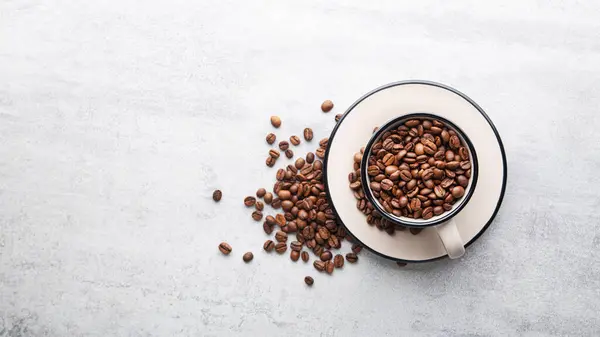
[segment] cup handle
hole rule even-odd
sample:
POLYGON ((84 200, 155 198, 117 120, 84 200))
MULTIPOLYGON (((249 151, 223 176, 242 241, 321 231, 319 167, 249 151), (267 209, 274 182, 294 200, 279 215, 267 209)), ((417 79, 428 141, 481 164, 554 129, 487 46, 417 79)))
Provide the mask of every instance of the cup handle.
POLYGON ((450 219, 450 220, 434 227, 444 246, 447 252, 450 259, 455 259, 459 258, 464 255, 465 251, 464 244, 459 232, 458 231, 456 223, 454 219, 450 219))

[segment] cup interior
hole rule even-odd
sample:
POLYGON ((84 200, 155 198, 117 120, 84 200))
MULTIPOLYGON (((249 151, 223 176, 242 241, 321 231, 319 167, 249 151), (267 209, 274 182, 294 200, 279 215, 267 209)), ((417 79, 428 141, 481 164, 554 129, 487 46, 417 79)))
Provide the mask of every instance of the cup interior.
POLYGON ((456 125, 447 119, 431 113, 419 113, 406 114, 389 121, 378 129, 371 137, 365 148, 361 164, 361 182, 367 200, 371 202, 376 210, 387 220, 406 227, 413 227, 422 228, 437 225, 447 221, 460 212, 468 202, 471 197, 476 186, 478 174, 478 164, 476 152, 472 143, 466 134, 456 125), (403 216, 397 216, 386 211, 374 195, 370 185, 370 178, 367 173, 368 161, 371 154, 373 145, 387 132, 396 128, 405 122, 412 119, 436 119, 447 125, 450 129, 454 130, 461 141, 468 148, 471 165, 471 174, 468 185, 463 196, 457 202, 453 204, 451 209, 439 215, 435 215, 429 219, 416 219, 403 216))

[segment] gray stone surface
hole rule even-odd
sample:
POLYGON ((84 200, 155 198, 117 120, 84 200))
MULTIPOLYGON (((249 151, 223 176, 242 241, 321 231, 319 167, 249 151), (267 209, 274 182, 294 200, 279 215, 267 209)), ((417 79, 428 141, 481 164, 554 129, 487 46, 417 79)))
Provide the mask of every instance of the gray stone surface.
POLYGON ((131 1, 3 0, 0 7, 0 336, 596 336, 600 335, 600 245, 599 202, 600 4, 596 1, 380 1, 131 1), (272 182, 273 170, 266 170, 264 135, 271 130, 267 116, 278 113, 284 121, 278 135, 292 135, 311 125, 320 139, 333 128, 333 118, 364 93, 387 82, 412 78, 430 79, 452 85, 471 96, 488 112, 504 138, 510 170, 505 202, 490 230, 468 250, 464 259, 403 268, 364 252, 359 263, 329 277, 315 274, 309 265, 294 265, 289 259, 265 254, 260 249, 265 236, 240 203, 245 195, 272 182), (224 239, 234 245, 233 255, 224 259, 215 248, 224 239), (334 114, 319 113, 319 103, 329 97, 337 103, 334 114), (223 189, 223 201, 216 206, 210 198, 213 188, 223 189), (240 256, 249 249, 255 252, 254 262, 245 266, 240 256), (315 286, 308 290, 301 280, 308 274, 315 276, 315 286))

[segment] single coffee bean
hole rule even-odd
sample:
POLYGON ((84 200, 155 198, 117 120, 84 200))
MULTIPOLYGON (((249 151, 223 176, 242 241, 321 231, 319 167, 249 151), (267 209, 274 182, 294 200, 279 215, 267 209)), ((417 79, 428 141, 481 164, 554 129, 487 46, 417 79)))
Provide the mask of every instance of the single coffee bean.
POLYGON ((299 137, 295 135, 294 135, 290 137, 290 143, 294 145, 295 146, 299 145, 301 141, 299 137))
POLYGON ((268 225, 266 221, 263 224, 263 229, 266 234, 269 235, 273 232, 273 226, 268 225))
POLYGON ((324 271, 325 269, 325 262, 319 260, 315 260, 313 263, 314 268, 320 272, 324 271))
POLYGON ((301 254, 301 258, 303 261, 304 262, 308 262, 309 258, 309 253, 305 251, 302 251, 301 254))
POLYGON ((337 254, 334 258, 333 262, 336 269, 337 268, 342 268, 344 264, 344 258, 341 254, 337 254))
POLYGON ((314 279, 312 277, 308 276, 307 275, 304 279, 305 283, 309 286, 312 286, 314 283, 314 279))
POLYGON ((280 152, 274 149, 270 149, 272 150, 269 150, 269 156, 270 156, 276 159, 280 157, 280 152))
POLYGON ((218 247, 221 252, 222 253, 226 255, 230 254, 232 250, 232 248, 228 243, 224 242, 222 242, 218 247))
POLYGON ((356 254, 357 254, 362 250, 362 246, 359 244, 353 244, 352 247, 352 251, 356 254))
POLYGON ((291 199, 291 192, 288 190, 281 190, 277 193, 280 200, 282 200, 282 201, 291 199))
POLYGON ((311 141, 313 138, 313 130, 310 128, 305 128, 303 132, 304 139, 307 141, 311 141))
POLYGON ((325 270, 328 274, 332 274, 334 270, 334 263, 331 261, 327 261, 325 264, 325 270))
POLYGON ((336 122, 339 122, 340 118, 341 120, 342 114, 336 114, 335 119, 336 122))
POLYGON ((468 186, 468 181, 469 183, 468 177, 467 179, 464 175, 460 175, 456 177, 456 179, 457 183, 464 188, 468 186))
POLYGON ((252 252, 248 252, 243 255, 243 261, 247 263, 251 261, 253 258, 253 254, 252 252))
POLYGON ((326 251, 321 254, 320 253, 320 257, 321 261, 327 261, 331 260, 333 256, 331 252, 330 251, 326 251))
POLYGON ((263 215, 261 211, 257 210, 252 213, 252 218, 256 221, 260 221, 262 219, 263 215))
POLYGON ((271 116, 270 120, 272 125, 276 128, 279 128, 281 125, 281 119, 277 116, 271 116))
POLYGON ((217 202, 221 200, 222 196, 222 194, 221 190, 216 190, 214 191, 212 196, 213 200, 217 202))
POLYGON ((437 206, 433 208, 433 211, 434 215, 439 215, 443 213, 444 211, 443 207, 441 206, 437 206))
MULTIPOLYGON (((301 158, 296 159, 295 163, 295 167, 300 170, 303 168, 306 163, 304 159, 300 157, 301 158)), ((311 169, 312 170, 312 166, 309 166, 311 169)))
POLYGON ((300 252, 299 251, 295 251, 293 249, 290 253, 290 259, 295 262, 299 260, 300 256, 300 252))
POLYGON ((300 252, 302 248, 303 244, 301 242, 297 241, 293 241, 290 245, 290 247, 293 251, 297 251, 300 252))
POLYGON ((244 198, 244 203, 246 207, 250 207, 254 206, 256 202, 256 198, 252 196, 248 196, 244 198))
POLYGON ((281 206, 282 201, 278 198, 274 198, 271 204, 271 208, 272 207, 275 209, 279 209, 281 206))
POLYGON ((411 229, 409 230, 412 235, 417 235, 424 229, 420 228, 416 228, 412 227, 413 228, 409 228, 411 229))
POLYGON ((288 234, 282 231, 277 231, 275 237, 278 242, 286 242, 288 238, 288 234))
POLYGON ((306 159, 306 163, 312 164, 314 162, 315 158, 315 157, 314 153, 310 152, 308 154, 307 152, 306 159))
POLYGON ((321 108, 321 110, 326 113, 327 112, 331 111, 334 105, 332 101, 330 100, 326 100, 322 103, 321 108))
POLYGON ((289 159, 293 158, 294 154, 292 150, 290 149, 289 149, 284 152, 286 157, 289 159))
POLYGON ((275 245, 273 241, 271 240, 266 240, 264 244, 263 243, 263 248, 265 251, 270 252, 274 249, 275 245))
POLYGON ((387 179, 383 179, 385 180, 382 180, 380 186, 381 184, 381 189, 382 189, 386 191, 390 191, 394 185, 394 184, 391 180, 387 179))
POLYGON ((422 213, 422 218, 426 220, 432 218, 434 214, 433 213, 433 207, 428 207, 424 209, 422 213))
POLYGON ((286 151, 289 147, 289 143, 286 141, 283 141, 279 142, 278 146, 281 151, 286 151))
POLYGON ((280 242, 275 245, 275 249, 277 253, 282 254, 287 250, 287 246, 285 242, 280 242))
POLYGON ((276 224, 280 227, 282 227, 286 225, 287 220, 283 214, 276 214, 275 218, 276 224))
POLYGON ((358 258, 358 256, 356 254, 352 253, 347 253, 346 255, 346 259, 349 263, 353 263, 357 262, 358 258))
POLYGON ((272 144, 276 141, 276 135, 272 133, 269 133, 266 137, 266 142, 271 145, 272 144))
POLYGON ((263 198, 266 194, 266 189, 264 188, 259 188, 256 193, 256 196, 260 198, 263 198))
POLYGON ((277 159, 271 156, 268 156, 265 162, 267 167, 273 167, 275 164, 277 159))
POLYGON ((323 159, 325 156, 325 149, 321 148, 320 148, 316 150, 315 153, 317 157, 323 159))
POLYGON ((270 226, 274 226, 276 223, 276 219, 271 215, 267 215, 265 219, 265 222, 270 226))
POLYGON ((263 199, 266 204, 271 204, 273 200, 273 194, 271 192, 267 192, 264 196, 263 199))
POLYGON ((461 143, 459 137, 455 135, 454 135, 452 136, 451 136, 448 143, 450 147, 450 148, 454 149, 458 149, 460 147, 461 143))
POLYGON ((461 198, 464 194, 465 193, 465 189, 461 186, 454 186, 456 187, 452 188, 451 193, 454 198, 457 199, 461 198))
POLYGON ((264 205, 263 202, 259 201, 256 201, 255 206, 256 210, 261 211, 264 209, 264 205))

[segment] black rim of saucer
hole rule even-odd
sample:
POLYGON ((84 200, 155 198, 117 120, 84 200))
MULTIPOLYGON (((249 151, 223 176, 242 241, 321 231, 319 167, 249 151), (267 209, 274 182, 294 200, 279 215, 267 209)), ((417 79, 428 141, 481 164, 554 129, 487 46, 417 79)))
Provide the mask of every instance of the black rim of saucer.
POLYGON ((452 122, 445 118, 431 113, 412 113, 396 117, 382 125, 371 137, 366 146, 366 150, 361 163, 361 182, 366 198, 377 210, 385 219, 395 224, 402 225, 406 227, 421 228, 431 227, 442 223, 448 221, 460 212, 466 205, 469 201, 477 186, 478 172, 478 163, 476 151, 471 141, 464 131, 452 122), (440 217, 426 223, 425 224, 400 217, 388 213, 383 207, 375 198, 370 187, 368 186, 370 178, 365 174, 368 161, 373 145, 383 134, 403 121, 413 119, 418 119, 420 118, 438 119, 442 121, 460 134, 461 138, 465 141, 473 158, 471 185, 467 192, 460 201, 460 204, 444 214, 440 217))
MULTIPOLYGON (((479 239, 492 223, 498 212, 503 201, 506 189, 508 171, 505 150, 500 136, 495 126, 489 117, 479 105, 466 95, 459 91, 449 86, 437 82, 422 80, 407 80, 390 83, 377 88, 364 95, 351 105, 336 124, 330 135, 328 144, 323 162, 324 162, 323 169, 324 184, 327 191, 329 190, 329 183, 327 177, 327 170, 329 155, 329 149, 336 134, 345 117, 359 104, 365 99, 378 92, 396 86, 413 84, 428 85, 444 89, 459 95, 477 109, 481 115, 485 118, 495 135, 500 149, 503 163, 503 178, 501 190, 495 209, 490 218, 482 228, 465 246, 466 248, 479 239)), ((447 258, 447 254, 430 259, 420 260, 407 260, 395 258, 381 253, 366 245, 351 232, 343 223, 340 219, 337 211, 329 193, 327 193, 327 199, 330 205, 336 214, 339 222, 343 224, 346 228, 347 233, 351 235, 355 241, 376 255, 388 259, 399 262, 410 263, 419 263, 430 262, 447 258)), ((381 233, 386 235, 388 233, 381 233)))

